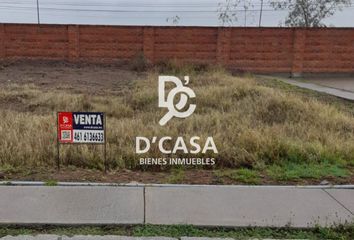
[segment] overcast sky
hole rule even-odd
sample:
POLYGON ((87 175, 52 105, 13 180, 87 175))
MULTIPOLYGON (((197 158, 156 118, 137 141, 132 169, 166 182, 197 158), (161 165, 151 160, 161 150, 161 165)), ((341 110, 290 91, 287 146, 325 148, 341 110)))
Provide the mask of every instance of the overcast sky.
MULTIPOLYGON (((39 0, 40 10, 40 19, 41 23, 75 24, 93 24, 116 25, 174 25, 172 20, 167 23, 166 18, 172 18, 177 15, 180 19, 177 26, 215 26, 220 25, 217 15, 218 3, 226 0, 39 0)), ((0 0, 0 22, 23 23, 36 23, 37 19, 36 0, 0 0)), ((238 20, 235 25, 240 26, 258 26, 260 5, 261 0, 252 0, 253 4, 246 13, 243 10, 243 6, 239 6, 237 13, 238 15, 238 20)), ((326 26, 347 27, 354 27, 354 3, 353 6, 349 7, 329 18, 325 20, 326 26)), ((262 26, 278 26, 284 19, 287 13, 286 11, 274 11, 269 5, 268 1, 265 0, 264 10, 262 20, 262 26)))

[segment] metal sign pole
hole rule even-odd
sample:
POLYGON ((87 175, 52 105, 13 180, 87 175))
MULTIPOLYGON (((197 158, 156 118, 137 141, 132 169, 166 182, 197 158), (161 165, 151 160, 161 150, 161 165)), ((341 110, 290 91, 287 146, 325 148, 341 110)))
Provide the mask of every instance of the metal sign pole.
POLYGON ((108 168, 107 159, 106 146, 107 142, 106 131, 107 123, 106 121, 107 117, 106 119, 106 115, 104 112, 104 172, 107 173, 108 168))

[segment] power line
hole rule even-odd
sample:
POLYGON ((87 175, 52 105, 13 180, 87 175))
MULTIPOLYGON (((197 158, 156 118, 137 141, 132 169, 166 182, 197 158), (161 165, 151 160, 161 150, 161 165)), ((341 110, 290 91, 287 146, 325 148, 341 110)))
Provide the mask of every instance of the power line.
MULTIPOLYGON (((41 5, 44 6, 48 5, 61 6, 70 6, 85 7, 83 8, 90 7, 105 7, 103 6, 109 7, 130 8, 140 8, 151 7, 155 8, 166 7, 171 8, 176 7, 181 8, 179 7, 192 8, 201 8, 205 7, 210 8, 216 8, 219 6, 215 5, 207 6, 200 4, 177 4, 179 5, 173 4, 147 4, 147 3, 135 5, 137 4, 128 5, 130 4, 127 4, 122 5, 116 4, 86 4, 64 3, 50 3, 42 2, 41 5)), ((253 6, 258 6, 261 8, 259 9, 253 8, 254 9, 249 9, 247 10, 252 10, 259 11, 263 9, 263 7, 271 7, 272 5, 268 3, 263 3, 263 0, 258 0, 262 2, 259 4, 252 4, 252 8, 253 6)), ((9 7, 13 7, 11 5, 34 5, 30 3, 26 3, 7 1, 0 1, 0 4, 3 4, 10 5, 9 7)), ((53 8, 66 10, 69 8, 46 7, 42 7, 45 8, 53 8)), ((191 10, 194 11, 211 11, 209 10, 191 10)), ((269 10, 279 11, 272 8, 268 10, 269 10)), ((353 2, 354 4, 354 0, 352 0, 353 2)), ((27 6, 23 6, 21 7, 25 7, 27 6)), ((189 10, 185 10, 183 11, 187 11, 189 10)))
MULTIPOLYGON (((121 7, 155 7, 153 8, 162 7, 183 7, 190 8, 208 7, 213 8, 218 7, 218 4, 210 4, 192 3, 184 4, 186 3, 181 4, 173 3, 143 3, 139 4, 133 3, 117 3, 113 4, 107 3, 92 4, 88 3, 83 4, 81 3, 74 3, 70 2, 66 3, 64 2, 60 2, 52 3, 42 2, 41 5, 48 5, 69 6, 90 7, 99 7, 103 6, 114 7, 114 6, 121 7)), ((18 2, 8 1, 0 1, 0 4, 12 4, 16 5, 33 4, 30 2, 22 2, 16 1, 18 2)), ((252 6, 260 6, 260 4, 252 4, 252 6)), ((272 6, 269 4, 264 4, 264 6, 272 6)))
MULTIPOLYGON (((183 13, 213 13, 220 12, 217 10, 130 10, 114 9, 116 10, 110 9, 89 9, 69 8, 64 8, 46 7, 42 7, 39 9, 46 10, 69 11, 73 11, 94 12, 131 12, 144 13, 148 12, 155 13, 178 12, 183 13)), ((12 9, 10 8, 17 9, 36 9, 36 7, 27 7, 3 6, 5 7, 0 6, 0 7, 5 8, 12 9)), ((243 12, 246 10, 242 9, 234 9, 227 12, 243 12)), ((246 11, 252 11, 257 12, 261 10, 259 9, 249 9, 246 11)), ((268 9, 263 9, 263 11, 278 11, 280 10, 268 9)))
MULTIPOLYGON (((78 6, 90 6, 94 7, 101 6, 118 6, 121 4, 125 7, 213 7, 218 6, 218 4, 206 3, 208 2, 200 3, 194 3, 192 2, 187 4, 185 3, 147 3, 149 2, 144 3, 140 3, 122 2, 118 2, 113 4, 111 3, 97 3, 93 4, 89 3, 81 4, 83 3, 64 2, 61 2, 51 3, 44 2, 41 4, 46 5, 57 5, 78 6), (209 6, 207 5, 212 4, 209 6)), ((262 4, 263 0, 254 0, 254 2, 250 4, 253 6, 271 6, 273 5, 268 2, 269 3, 263 3, 262 4)), ((10 4, 32 4, 32 2, 16 1, 0 1, 0 5, 1 3, 10 4)), ((351 3, 354 3, 354 0, 351 0, 351 3)), ((223 0, 219 0, 220 3, 223 0)))
MULTIPOLYGON (((179 13, 213 13, 220 12, 217 10, 130 10, 114 9, 116 10, 110 9, 90 9, 68 8, 64 8, 46 7, 42 7, 39 9, 45 10, 66 11, 72 11, 77 12, 75 11, 84 12, 118 12, 125 13, 123 12, 132 13, 166 13, 170 12, 179 13)), ((0 6, 1 8, 6 9, 26 9, 33 10, 37 8, 35 7, 30 7, 0 6)), ((276 10, 272 9, 262 9, 262 11, 273 12, 284 11, 288 11, 285 9, 276 10)), ((242 9, 236 9, 232 10, 226 11, 231 13, 236 12, 243 12, 246 10, 242 9)), ((261 9, 246 9, 248 10, 246 11, 257 12, 261 11, 261 9)), ((347 7, 353 9, 354 7, 354 6, 352 7, 347 7)))

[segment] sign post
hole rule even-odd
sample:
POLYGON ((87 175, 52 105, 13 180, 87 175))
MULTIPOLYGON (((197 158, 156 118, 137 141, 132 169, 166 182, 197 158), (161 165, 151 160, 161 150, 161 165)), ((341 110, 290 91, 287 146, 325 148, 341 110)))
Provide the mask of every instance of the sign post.
POLYGON ((105 172, 107 171, 106 148, 106 118, 104 113, 100 112, 58 112, 57 115, 57 165, 58 171, 60 168, 60 144, 97 144, 104 145, 104 166, 105 172))

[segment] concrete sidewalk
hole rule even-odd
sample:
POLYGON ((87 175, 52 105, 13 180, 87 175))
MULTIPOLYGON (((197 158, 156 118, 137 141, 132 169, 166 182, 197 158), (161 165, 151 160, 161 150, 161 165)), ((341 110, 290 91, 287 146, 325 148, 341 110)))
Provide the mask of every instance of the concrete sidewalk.
POLYGON ((98 225, 107 224, 188 224, 202 226, 219 226, 242 227, 254 226, 261 227, 299 227, 330 226, 334 224, 354 223, 354 190, 351 186, 332 188, 318 186, 308 187, 282 186, 208 186, 186 185, 127 185, 123 186, 70 184, 66 183, 60 186, 24 186, 18 185, 14 186, 0 185, 0 224, 61 224, 65 225, 94 224, 98 225))
POLYGON ((327 80, 324 79, 320 80, 319 79, 313 80, 304 81, 300 79, 297 80, 285 78, 281 78, 280 80, 289 84, 303 88, 325 93, 338 97, 349 100, 354 100, 354 92, 352 92, 354 88, 354 79, 344 81, 339 79, 337 83, 335 79, 327 80))
POLYGON ((319 85, 332 88, 343 90, 345 91, 354 93, 354 75, 351 77, 340 77, 342 76, 336 77, 306 77, 306 81, 319 85))

